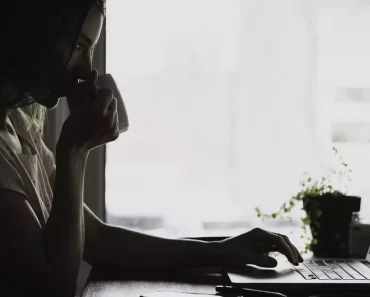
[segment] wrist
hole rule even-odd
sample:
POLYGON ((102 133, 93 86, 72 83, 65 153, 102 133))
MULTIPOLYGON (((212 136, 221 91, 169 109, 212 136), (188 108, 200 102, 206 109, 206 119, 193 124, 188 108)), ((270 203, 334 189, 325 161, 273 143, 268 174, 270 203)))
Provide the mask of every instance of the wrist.
POLYGON ((210 250, 210 254, 212 255, 216 262, 216 264, 220 265, 224 263, 224 259, 226 255, 225 245, 223 241, 211 241, 213 242, 209 242, 209 244, 208 249, 210 250))
POLYGON ((77 165, 79 164, 84 166, 86 163, 89 152, 89 151, 82 148, 78 148, 72 145, 66 144, 68 143, 58 141, 56 148, 56 161, 57 165, 62 163, 66 164, 71 162, 76 164, 77 165))
POLYGON ((84 142, 84 136, 82 135, 79 127, 77 127, 73 120, 78 115, 72 116, 72 113, 64 123, 58 140, 56 150, 60 152, 67 152, 68 154, 79 155, 88 155, 90 150, 84 142))
POLYGON ((81 157, 88 156, 89 152, 89 150, 84 146, 78 146, 73 142, 68 140, 68 138, 64 137, 61 135, 57 143, 56 148, 56 152, 57 154, 74 156, 75 157, 81 157))
MULTIPOLYGON (((195 262, 199 262, 200 264, 213 266, 214 265, 219 266, 223 264, 224 260, 224 255, 225 255, 221 241, 201 241, 194 245, 194 247, 193 254, 198 256, 195 257, 195 262)), ((189 245, 188 250, 191 254, 191 249, 189 245)))

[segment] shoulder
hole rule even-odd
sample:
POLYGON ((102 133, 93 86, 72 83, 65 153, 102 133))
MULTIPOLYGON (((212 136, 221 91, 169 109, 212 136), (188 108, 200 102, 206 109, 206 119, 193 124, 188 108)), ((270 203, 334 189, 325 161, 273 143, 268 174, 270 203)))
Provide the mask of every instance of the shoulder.
POLYGON ((44 142, 41 133, 32 129, 27 128, 27 124, 25 118, 27 117, 22 109, 17 108, 13 110, 11 116, 14 127, 17 133, 22 137, 28 140, 32 147, 33 146, 40 158, 49 176, 53 173, 55 165, 54 155, 44 142))

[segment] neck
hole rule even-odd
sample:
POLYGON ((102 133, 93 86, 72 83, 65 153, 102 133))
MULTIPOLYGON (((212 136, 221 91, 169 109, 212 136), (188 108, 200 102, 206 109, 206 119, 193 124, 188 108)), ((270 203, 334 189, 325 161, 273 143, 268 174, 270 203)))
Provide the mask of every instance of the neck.
POLYGON ((0 109, 0 130, 5 131, 7 131, 7 120, 10 113, 10 110, 8 109, 0 109))

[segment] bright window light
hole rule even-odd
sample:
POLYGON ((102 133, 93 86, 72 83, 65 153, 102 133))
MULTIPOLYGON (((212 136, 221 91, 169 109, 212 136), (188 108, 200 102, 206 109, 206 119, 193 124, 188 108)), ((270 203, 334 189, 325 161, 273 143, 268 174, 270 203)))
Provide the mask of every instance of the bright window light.
POLYGON ((114 76, 124 98, 130 121, 130 129, 115 142, 107 145, 106 184, 106 206, 108 222, 145 232, 169 237, 213 235, 229 235, 245 231, 261 223, 255 213, 255 207, 260 207, 266 212, 275 210, 299 190, 299 183, 305 171, 316 175, 325 174, 333 164, 332 149, 334 145, 352 169, 352 181, 349 185, 349 193, 362 196, 362 210, 369 209, 370 183, 370 42, 368 31, 370 24, 370 3, 356 0, 338 1, 184 0, 109 0, 107 10, 107 71, 114 76))

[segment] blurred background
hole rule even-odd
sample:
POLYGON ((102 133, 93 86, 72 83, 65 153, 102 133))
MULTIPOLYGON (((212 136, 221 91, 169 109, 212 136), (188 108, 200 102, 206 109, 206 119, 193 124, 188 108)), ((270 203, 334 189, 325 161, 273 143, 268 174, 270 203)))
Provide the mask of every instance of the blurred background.
POLYGON ((109 0, 107 9, 107 71, 114 76, 124 98, 130 121, 130 129, 115 142, 107 145, 106 168, 106 219, 110 223, 165 237, 229 235, 241 233, 258 226, 287 233, 299 231, 299 219, 302 214, 299 207, 292 213, 293 220, 275 220, 262 222, 256 217, 255 206, 266 212, 273 212, 300 189, 300 182, 305 171, 317 177, 325 175, 339 164, 331 148, 335 146, 352 171, 352 182, 342 181, 341 186, 348 186, 348 193, 362 197, 362 216, 369 217, 370 183, 370 42, 368 30, 370 26, 370 2, 357 0, 155 0, 109 0))

